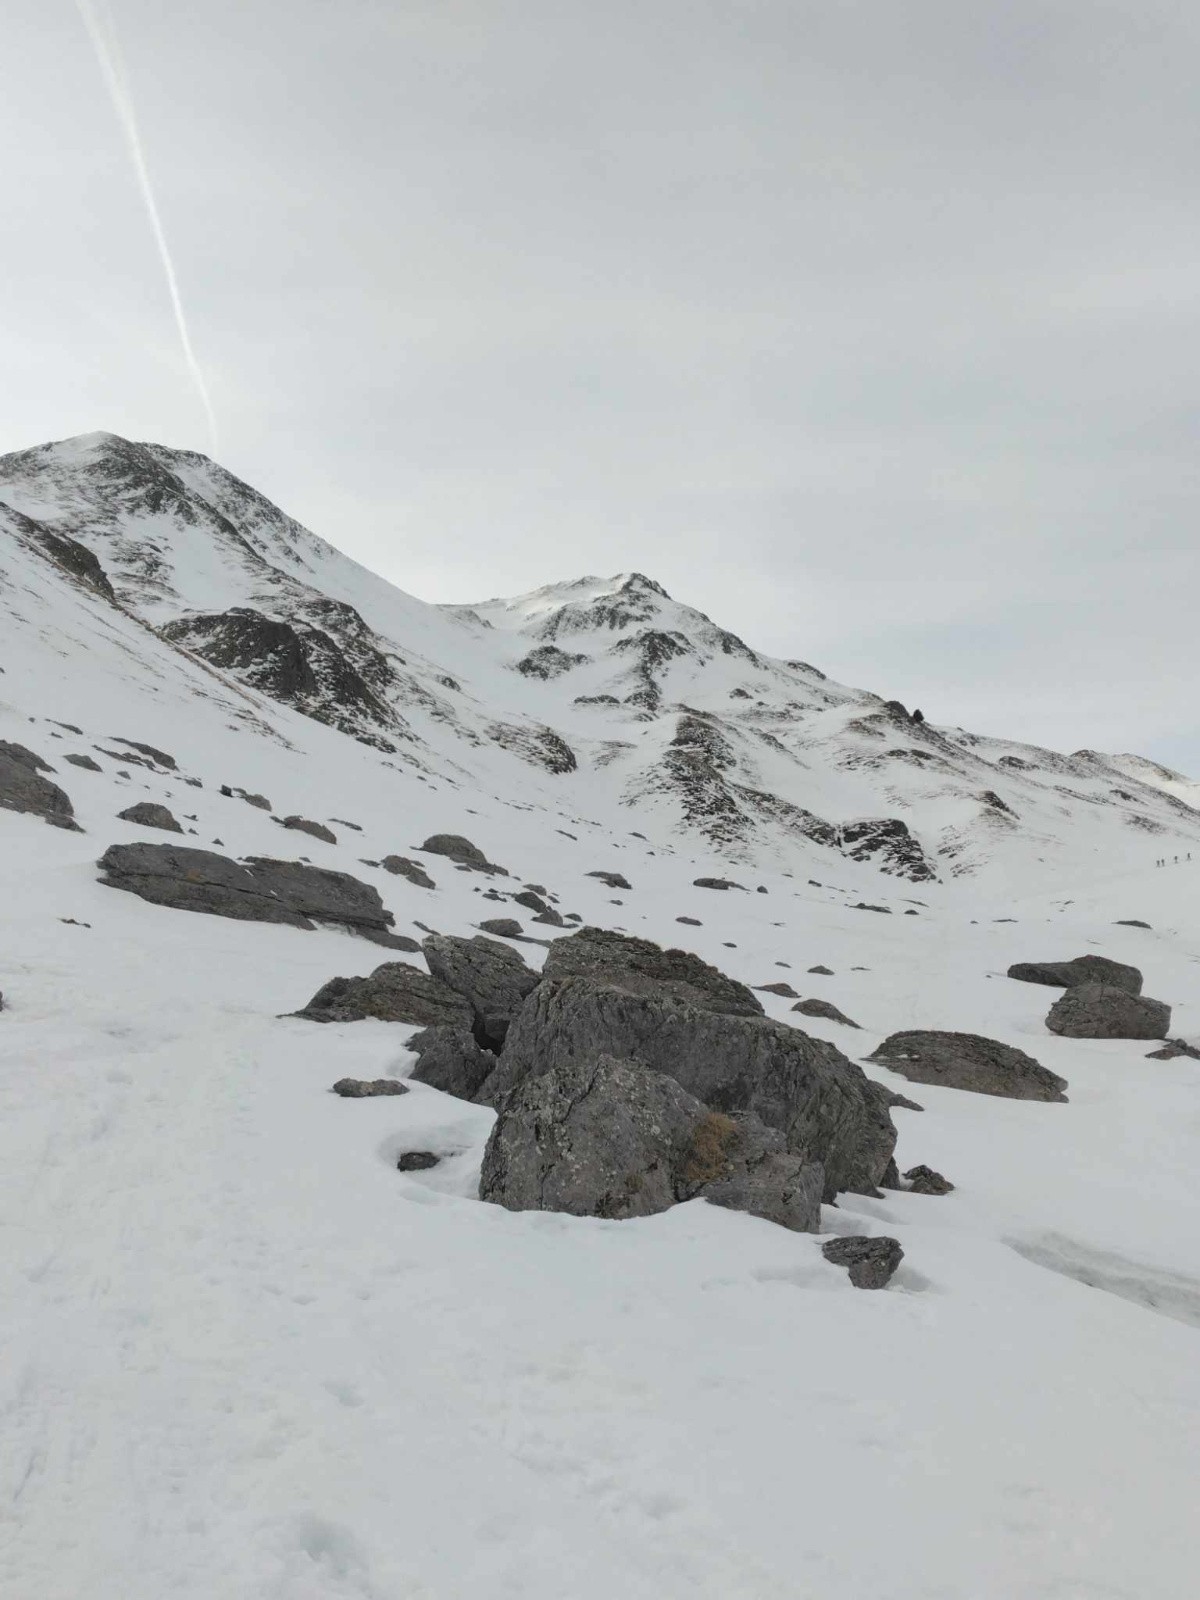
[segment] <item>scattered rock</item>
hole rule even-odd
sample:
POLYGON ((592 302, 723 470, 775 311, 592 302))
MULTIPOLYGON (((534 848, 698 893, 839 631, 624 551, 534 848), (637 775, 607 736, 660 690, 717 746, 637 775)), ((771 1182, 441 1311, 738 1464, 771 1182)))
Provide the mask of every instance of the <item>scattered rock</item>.
POLYGON ((404 951, 415 951, 420 947, 410 938, 390 932, 395 917, 385 909, 376 889, 346 873, 313 866, 307 863, 260 857, 247 857, 246 863, 258 883, 311 922, 345 926, 373 942, 404 951))
POLYGON ((765 1217, 799 1231, 815 1231, 819 1225, 823 1176, 820 1168, 785 1152, 782 1136, 750 1117, 736 1118, 712 1112, 668 1077, 631 1062, 602 1055, 590 1060, 569 1062, 525 1083, 501 1108, 482 1163, 480 1197, 514 1210, 539 1209, 616 1219, 652 1215, 679 1201, 703 1196, 718 1204, 765 1217))
POLYGON ((694 886, 714 890, 725 891, 731 889, 739 889, 744 890, 744 886, 727 879, 716 877, 700 877, 692 881, 694 886))
POLYGON ((1133 995, 1141 994, 1143 976, 1137 968, 1102 957, 1088 954, 1066 962, 1038 963, 1018 963, 1009 967, 1007 975, 1016 980, 1048 986, 1070 988, 1085 985, 1099 985, 1120 989, 1133 995))
POLYGON ((283 818, 272 818, 286 829, 303 832, 327 843, 336 844, 338 839, 331 829, 324 825, 294 814, 283 818))
POLYGON ((850 1019, 837 1007, 830 1002, 817 998, 800 999, 791 1009, 795 1012, 808 1016, 828 1020, 859 1030, 860 1025, 850 1019))
POLYGON ((407 1085, 394 1079, 382 1078, 374 1080, 361 1080, 350 1078, 344 1078, 333 1084, 333 1092, 341 1097, 356 1098, 402 1095, 409 1092, 407 1085))
POLYGON ((763 1016, 763 1006, 746 986, 726 976, 691 952, 663 948, 649 941, 586 925, 573 935, 551 943, 542 971, 543 978, 590 977, 630 993, 672 997, 709 1011, 746 1016, 763 1016))
POLYGON ((783 980, 754 987, 759 992, 767 992, 777 996, 793 999, 797 998, 797 991, 788 983, 783 980))
MULTIPOLYGON (((548 905, 545 909, 532 919, 541 924, 558 927, 564 926, 566 919, 557 909, 548 905)), ((577 916, 574 920, 578 920, 577 916)))
POLYGON ((362 832, 362 826, 345 819, 331 818, 332 821, 353 831, 362 832))
POLYGON ((431 974, 464 998, 472 1008, 474 1036, 481 1045, 495 1049, 503 1043, 512 1017, 539 980, 539 975, 528 967, 517 952, 493 939, 477 935, 470 939, 435 934, 425 938, 422 947, 431 974))
POLYGON ((222 785, 218 792, 225 797, 239 797, 255 808, 267 811, 272 811, 271 803, 268 798, 260 794, 252 793, 235 786, 222 785))
POLYGON ((926 1195, 941 1196, 953 1191, 956 1186, 938 1172, 926 1165, 920 1164, 906 1171, 903 1176, 909 1182, 911 1192, 926 1195))
POLYGON ((859 909, 884 914, 892 914, 891 908, 887 907, 863 902, 859 902, 850 907, 853 909, 859 909))
POLYGON ((1163 1047, 1147 1054, 1146 1059, 1168 1060, 1183 1057, 1195 1059, 1200 1059, 1200 1050, 1181 1039, 1168 1039, 1163 1047))
POLYGON ((408 1048, 418 1053, 418 1061, 411 1075, 412 1080, 465 1100, 473 1101, 496 1065, 495 1055, 479 1046, 469 1025, 428 1027, 408 1040, 408 1048))
POLYGON ((155 747, 145 743, 116 736, 108 736, 127 749, 137 751, 156 765, 171 771, 177 770, 177 762, 174 757, 155 747))
POLYGON ((822 1247, 822 1254, 832 1265, 848 1268, 851 1285, 861 1289, 881 1289, 885 1287, 899 1266, 904 1253, 898 1240, 888 1237, 848 1236, 829 1240, 822 1247))
POLYGON ((394 875, 399 875, 414 885, 428 889, 435 889, 435 883, 422 866, 408 858, 397 855, 388 855, 383 858, 380 864, 383 869, 394 875))
POLYGON ((401 1154, 397 1161, 397 1167, 399 1171, 406 1172, 430 1170, 440 1164, 442 1158, 433 1152, 427 1151, 409 1151, 401 1154))
POLYGON ((1147 922, 1137 919, 1117 919, 1114 925, 1123 926, 1129 926, 1147 930, 1151 929, 1152 925, 1147 922))
POLYGON ((586 873, 586 876, 600 880, 609 887, 614 889, 629 890, 633 887, 624 875, 618 872, 597 870, 586 873))
POLYGON ((663 985, 632 993, 617 978, 545 980, 532 992, 513 1021, 495 1072, 478 1096, 482 1102, 497 1105, 528 1078, 537 1077, 561 1065, 607 1055, 623 1061, 633 1060, 665 1075, 712 1109, 730 1114, 748 1112, 784 1134, 789 1152, 825 1166, 827 1199, 842 1189, 873 1192, 897 1141, 886 1089, 870 1080, 831 1044, 759 1015, 732 1014, 680 1001, 663 985))
POLYGON ((1064 1037, 1101 1039, 1166 1039, 1170 1026, 1172 1009, 1167 1004, 1122 988, 1092 983, 1069 988, 1052 1006, 1046 1020, 1046 1026, 1052 1032, 1064 1037))
POLYGON ((139 802, 118 813, 118 818, 144 826, 177 833, 183 833, 182 826, 167 807, 153 802, 139 802))
POLYGON ((350 1022, 370 1018, 427 1027, 442 1025, 470 1030, 472 1019, 471 1007, 464 998, 439 979, 405 962, 386 962, 367 976, 335 977, 322 986, 303 1009, 294 1014, 318 1022, 350 1022))
POLYGON ((490 862, 479 848, 463 836, 448 834, 436 834, 426 839, 421 848, 424 852, 444 856, 469 869, 494 874, 507 875, 506 869, 490 862))
POLYGON ((550 909, 547 903, 542 897, 542 893, 530 887, 526 888, 511 896, 512 901, 537 914, 543 914, 550 909))
POLYGON ((499 937, 512 938, 522 938, 522 925, 518 920, 511 918, 495 918, 482 921, 479 925, 480 931, 499 937))
POLYGON ((0 808, 37 816, 49 824, 69 831, 83 831, 74 820, 72 803, 66 791, 40 774, 54 770, 43 759, 22 745, 0 740, 0 808))
POLYGON ((693 926, 702 926, 701 919, 687 916, 679 916, 675 919, 677 923, 693 926))
POLYGON ((1000 1097, 1040 1101, 1065 1101, 1066 1082, 1019 1049, 985 1037, 959 1032, 912 1030, 892 1034, 868 1058, 913 1081, 1000 1097))
POLYGON ((810 975, 820 975, 829 976, 834 975, 833 970, 823 965, 819 965, 808 968, 807 970, 810 975))
POLYGON ((72 753, 65 756, 65 761, 82 769, 94 772, 101 772, 102 768, 93 758, 85 754, 78 754, 72 753))

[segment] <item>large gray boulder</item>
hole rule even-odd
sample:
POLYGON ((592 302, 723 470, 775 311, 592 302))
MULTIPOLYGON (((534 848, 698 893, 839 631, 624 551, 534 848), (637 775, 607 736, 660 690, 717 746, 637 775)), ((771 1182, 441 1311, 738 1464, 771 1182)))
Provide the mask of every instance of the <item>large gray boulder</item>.
POLYGON ((1018 1049, 982 1036, 953 1032, 910 1030, 891 1035, 867 1059, 881 1064, 912 1081, 1000 1097, 1041 1101, 1064 1101, 1067 1082, 1018 1049))
POLYGON ((498 1048, 503 1042, 512 1017, 539 980, 539 975, 527 966, 517 951, 495 939, 480 935, 470 939, 434 934, 426 938, 422 947, 430 972, 466 999, 472 1008, 476 1036, 483 1042, 498 1048))
POLYGON ((82 831, 74 820, 72 803, 66 792, 42 774, 53 770, 43 759, 22 745, 0 740, 0 808, 34 815, 51 825, 73 831, 82 831))
POLYGON ((513 1020, 496 1070, 477 1098, 496 1106, 528 1080, 572 1063, 590 1061, 601 1055, 636 1061, 667 1076, 711 1109, 729 1114, 751 1113, 783 1134, 789 1152, 824 1166, 828 1200, 841 1190, 873 1192, 886 1170, 897 1137, 890 1113, 890 1094, 832 1046, 782 1023, 703 1010, 663 994, 639 994, 585 977, 539 983, 513 1020))
POLYGON ((1052 1006, 1046 1020, 1047 1029, 1059 1035, 1074 1038, 1151 1040, 1167 1038, 1171 1022, 1171 1007, 1167 1004, 1117 987, 1089 984, 1068 989, 1052 1006))
POLYGON ((335 977, 322 986, 304 1008, 294 1015, 320 1022, 349 1022, 368 1018, 423 1026, 448 1026, 470 1031, 472 1011, 465 999, 439 979, 404 962, 386 962, 367 976, 335 977))
POLYGON ((709 1011, 742 1016, 763 1016, 763 1006, 748 987, 730 978, 689 951, 662 948, 651 941, 585 925, 569 937, 551 943, 541 974, 546 978, 588 977, 632 993, 671 997, 709 1011))
POLYGON ((1102 985, 1123 990, 1136 996, 1142 992, 1143 976, 1137 968, 1099 956, 1087 954, 1065 962, 1035 963, 1018 963, 1009 967, 1007 976, 1021 981, 1056 987, 1071 988, 1083 985, 1102 985))
POLYGON ((782 1136, 751 1117, 734 1118, 712 1112, 670 1078, 632 1062, 601 1055, 588 1060, 568 1062, 539 1077, 526 1080, 501 1109, 483 1157, 480 1197, 514 1210, 539 1209, 616 1219, 652 1215, 684 1199, 703 1197, 730 1208, 748 1211, 800 1231, 817 1231, 824 1178, 820 1168, 786 1152, 782 1136))
POLYGON ((418 1053, 418 1061, 410 1076, 414 1080, 461 1099, 473 1101, 497 1063, 494 1054, 480 1047, 470 1027, 458 1024, 451 1026, 431 1026, 409 1039, 408 1048, 418 1053))
POLYGON ((99 861, 103 884, 133 893, 154 904, 242 920, 278 923, 311 930, 319 922, 343 926, 377 943, 416 950, 416 942, 388 932, 393 919, 374 888, 344 873, 317 868, 305 863, 252 857, 242 864, 213 852, 178 845, 138 843, 110 846, 99 861))
POLYGON ((118 814, 119 819, 133 822, 139 825, 182 834, 182 826, 167 807, 155 802, 143 801, 130 806, 118 814))

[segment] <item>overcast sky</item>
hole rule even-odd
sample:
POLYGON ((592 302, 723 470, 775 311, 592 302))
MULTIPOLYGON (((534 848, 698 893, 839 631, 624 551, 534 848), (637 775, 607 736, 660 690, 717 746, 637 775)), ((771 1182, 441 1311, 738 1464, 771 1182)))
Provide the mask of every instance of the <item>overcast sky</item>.
MULTIPOLYGON (((110 0, 188 320, 218 418, 220 460, 334 543, 424 599, 471 600, 581 574, 639 568, 765 649, 923 707, 931 719, 1069 748, 1135 749, 1200 775, 1197 387, 1200 382, 1200 7, 1180 0, 279 0, 110 0)), ((125 145, 86 32, 71 0, 6 0, 0 124, 0 451, 96 429, 207 450, 206 418, 182 356, 163 274, 125 145)))

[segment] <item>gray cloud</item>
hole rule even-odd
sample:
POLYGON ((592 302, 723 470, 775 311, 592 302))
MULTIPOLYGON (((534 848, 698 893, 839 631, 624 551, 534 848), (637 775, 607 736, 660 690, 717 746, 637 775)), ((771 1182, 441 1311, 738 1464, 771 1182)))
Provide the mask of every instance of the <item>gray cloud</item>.
MULTIPOLYGON (((638 566, 761 645, 924 706, 932 717, 1069 747, 1133 748, 1200 771, 1196 673, 1196 405, 1200 283, 1195 74, 1200 19, 1186 4, 1011 0, 1004 6, 809 0, 409 3, 213 0, 192 9, 113 0, 166 228, 220 420, 224 461, 336 543, 427 599, 468 599, 576 574, 638 566)), ((144 215, 87 40, 70 10, 13 0, 5 19, 11 71, 0 115, 8 175, 1 220, 0 448, 100 427, 202 448, 204 421, 183 368, 144 215)))

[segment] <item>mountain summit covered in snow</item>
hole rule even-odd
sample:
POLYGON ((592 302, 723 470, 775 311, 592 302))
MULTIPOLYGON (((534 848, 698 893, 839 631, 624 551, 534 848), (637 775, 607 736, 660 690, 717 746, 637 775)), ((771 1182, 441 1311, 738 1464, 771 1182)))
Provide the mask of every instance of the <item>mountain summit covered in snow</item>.
MULTIPOLYGON (((470 783, 484 768, 514 801, 557 809, 612 808, 663 842, 685 842, 731 863, 778 864, 846 857, 917 884, 965 874, 1008 873, 1036 859, 1053 875, 1085 855, 1120 854, 1137 838, 1151 855, 1200 838, 1197 786, 1142 758, 1079 751, 1069 755, 966 731, 878 694, 839 685, 806 660, 770 658, 639 572, 550 584, 527 595, 445 607, 423 604, 355 563, 203 455, 96 434, 0 457, 0 560, 9 611, 19 612, 31 569, 75 587, 90 615, 139 641, 149 631, 172 652, 156 652, 158 673, 196 661, 262 709, 276 701, 346 733, 410 772, 470 783)), ((57 651, 85 650, 87 629, 63 626, 57 651)))

